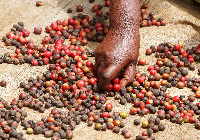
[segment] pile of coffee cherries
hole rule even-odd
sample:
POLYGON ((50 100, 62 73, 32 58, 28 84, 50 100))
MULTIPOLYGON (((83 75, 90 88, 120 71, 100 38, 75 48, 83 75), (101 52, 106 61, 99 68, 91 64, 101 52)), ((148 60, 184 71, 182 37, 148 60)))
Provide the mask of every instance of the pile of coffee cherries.
POLYGON ((147 4, 143 4, 141 7, 141 14, 140 25, 141 27, 154 26, 152 25, 161 26, 165 26, 166 24, 166 20, 165 22, 164 18, 160 17, 159 19, 154 13, 154 12, 147 13, 147 11, 146 11, 148 7, 148 6, 147 4))
MULTIPOLYGON (((86 49, 81 47, 86 45, 88 40, 101 42, 108 32, 108 26, 105 21, 109 16, 109 12, 104 16, 102 10, 103 5, 95 5, 92 9, 96 14, 92 20, 86 15, 80 13, 71 19, 62 21, 58 20, 45 28, 46 32, 50 34, 42 40, 43 45, 36 45, 31 41, 25 38, 29 36, 30 32, 24 29, 24 24, 21 22, 15 24, 11 30, 3 39, 6 45, 12 45, 16 46, 15 52, 0 55, 0 63, 19 64, 29 63, 33 66, 49 65, 49 69, 41 75, 36 78, 29 78, 27 83, 21 81, 20 86, 25 91, 19 94, 19 97, 13 99, 11 104, 0 97, 0 139, 19 139, 23 140, 23 133, 15 131, 21 121, 22 126, 26 129, 27 134, 41 134, 53 140, 68 138, 70 140, 73 136, 73 131, 78 124, 82 121, 93 127, 99 131, 111 130, 115 133, 122 134, 126 139, 131 137, 131 130, 124 129, 125 124, 124 121, 129 115, 125 112, 113 112, 113 105, 110 103, 106 103, 106 97, 113 97, 122 105, 129 103, 133 104, 130 110, 130 115, 136 115, 143 116, 149 114, 154 114, 147 120, 141 122, 139 118, 134 120, 134 125, 139 125, 146 130, 136 137, 137 140, 141 140, 145 139, 154 140, 153 133, 165 130, 165 126, 161 124, 161 120, 166 119, 176 124, 193 123, 196 129, 200 129, 200 104, 196 98, 200 98, 200 89, 199 91, 200 78, 193 77, 188 74, 188 70, 195 71, 194 61, 200 62, 200 46, 185 50, 183 44, 179 43, 174 45, 170 43, 162 43, 157 46, 151 46, 146 51, 146 55, 150 55, 154 54, 157 59, 156 64, 148 66, 148 74, 137 71, 133 82, 129 86, 121 88, 119 84, 121 77, 115 77, 109 85, 107 91, 101 91, 98 87, 98 80, 94 72, 94 64, 87 59, 94 56, 94 52, 90 52, 86 49), (51 113, 46 118, 42 118, 40 121, 26 120, 27 113, 23 111, 24 106, 42 113, 47 109, 51 109, 51 113), (167 88, 176 87, 181 90, 186 87, 190 88, 195 94, 190 96, 180 95, 173 96, 167 92, 167 88), (65 39, 70 39, 71 44, 67 47, 64 43, 65 39), (61 108, 66 110, 60 110, 61 108)), ((142 14, 141 24, 146 20, 153 23, 156 18, 151 12, 148 17, 145 9, 149 6, 144 4, 141 8, 142 14)), ((167 24, 161 17, 156 22, 156 26, 167 24)), ((139 58, 138 65, 146 65, 146 60, 143 58, 139 58)), ((77 6, 77 12, 83 11, 82 6, 77 6)), ((6 87, 6 82, 2 80, 1 85, 6 87)), ((109 1, 107 0, 104 5, 109 6, 109 1)), ((40 31, 36 27, 35 31, 40 31)))
MULTIPOLYGON (((22 117, 22 124, 26 129, 28 134, 42 134, 46 137, 52 137, 52 139, 65 138, 72 138, 75 127, 82 121, 87 122, 88 127, 94 124, 95 129, 104 131, 108 129, 112 130, 115 134, 121 132, 125 138, 131 137, 131 133, 122 127, 125 125, 123 120, 127 118, 128 114, 125 112, 112 112, 113 105, 109 103, 105 104, 107 95, 113 97, 121 103, 119 104, 125 105, 132 102, 133 106, 130 110, 130 114, 133 115, 137 114, 141 116, 149 114, 157 114, 157 117, 150 116, 149 120, 143 121, 141 126, 148 129, 141 133, 143 134, 136 137, 136 139, 155 139, 152 134, 165 129, 164 125, 160 124, 160 120, 169 119, 172 123, 176 123, 180 124, 185 123, 194 123, 196 129, 200 129, 200 125, 199 118, 195 116, 200 114, 200 103, 194 103, 195 99, 200 97, 199 90, 198 90, 200 79, 189 76, 188 71, 185 67, 189 67, 190 71, 195 69, 193 63, 195 61, 199 62, 199 52, 200 46, 185 50, 184 49, 181 43, 173 45, 170 43, 163 43, 156 47, 152 46, 146 50, 146 54, 150 55, 154 53, 157 60, 156 64, 148 66, 149 75, 137 71, 135 79, 131 85, 123 88, 119 86, 120 77, 114 78, 110 83, 107 91, 100 91, 98 88, 98 80, 95 76, 92 62, 87 60, 93 53, 89 53, 87 49, 82 49, 78 46, 74 45, 66 46, 61 41, 57 41, 54 46, 45 45, 41 48, 49 50, 44 51, 44 58, 50 60, 49 70, 42 75, 37 77, 36 79, 30 78, 27 83, 21 82, 19 87, 24 88, 24 93, 22 93, 9 104, 2 99, 1 108, 7 107, 8 109, 17 111, 23 109, 23 107, 28 107, 32 109, 37 110, 42 113, 48 108, 55 107, 51 112, 47 118, 42 118, 41 121, 35 122, 32 120, 27 121, 22 117), (182 95, 178 96, 170 96, 170 93, 167 93, 167 88, 173 87, 172 86, 180 88, 189 87, 195 92, 195 96, 191 95, 187 96, 182 95), (67 108, 69 111, 61 111, 57 108, 67 108), (53 46, 55 48, 50 50, 53 46)), ((140 58, 138 62, 139 65, 145 65, 147 60, 140 58)), ((2 136, 8 136, 11 132, 6 130, 2 132, 2 136)), ((4 61, 7 56, 12 60, 13 58, 6 53, 2 58, 4 61)), ((136 119, 134 122, 135 125, 140 125, 140 120, 136 119)), ((26 54, 27 56, 31 56, 30 54, 26 54)))
MULTIPOLYGON (((72 18, 67 20, 62 21, 58 20, 55 22, 51 23, 51 25, 45 27, 45 31, 49 34, 43 38, 42 42, 44 44, 54 44, 57 40, 63 41, 66 39, 70 39, 72 43, 72 44, 76 44, 87 45, 88 41, 102 42, 108 32, 108 27, 109 11, 108 11, 104 14, 102 10, 104 6, 100 4, 99 5, 95 5, 92 7, 92 11, 96 14, 92 17, 92 19, 87 15, 80 13, 72 18)), ((17 23, 19 24, 14 24, 13 27, 10 32, 8 32, 6 36, 3 37, 3 40, 7 46, 13 45, 18 47, 26 45, 30 42, 25 38, 29 36, 30 32, 30 31, 24 29, 24 24, 21 22, 17 23)), ((148 14, 146 10, 148 6, 147 4, 143 4, 141 7, 141 24, 140 22, 141 27, 151 26, 153 25, 160 26, 160 25, 164 26, 166 25, 166 21, 162 18, 157 18, 157 16, 155 16, 154 12, 152 12, 148 14)), ((34 33, 37 34, 41 34, 43 28, 37 27, 34 28, 34 33)), ((83 10, 83 6, 79 5, 77 7, 77 12, 82 12, 83 10)), ((109 7, 109 0, 108 0, 106 1, 105 2, 105 7, 109 7)), ((72 8, 68 8, 68 13, 72 12, 72 8)))

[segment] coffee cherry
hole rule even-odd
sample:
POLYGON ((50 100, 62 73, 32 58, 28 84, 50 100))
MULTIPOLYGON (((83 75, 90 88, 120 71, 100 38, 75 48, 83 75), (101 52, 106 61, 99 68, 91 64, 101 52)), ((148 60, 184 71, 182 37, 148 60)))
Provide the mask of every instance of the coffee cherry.
POLYGON ((38 61, 36 60, 32 60, 31 62, 32 66, 37 66, 38 65, 38 61))
POLYGON ((111 111, 113 107, 111 103, 107 103, 105 107, 106 111, 110 112, 111 111))
POLYGON ((184 83, 179 81, 177 84, 177 87, 181 89, 184 88, 185 84, 184 86, 184 83))
POLYGON ((130 132, 126 132, 124 135, 124 137, 128 139, 129 138, 131 137, 131 133, 130 132))
POLYGON ((72 13, 73 10, 70 8, 68 8, 67 13, 72 13))
POLYGON ((120 120, 114 120, 113 123, 115 126, 120 126, 121 128, 121 124, 120 120))
POLYGON ((114 87, 114 91, 119 91, 120 89, 120 85, 118 84, 114 84, 113 89, 114 87))
POLYGON ((79 5, 77 7, 77 12, 82 12, 83 10, 83 6, 79 5))
POLYGON ((30 33, 28 30, 25 30, 22 32, 24 37, 28 37, 30 33))
POLYGON ((31 128, 27 128, 27 132, 28 134, 32 134, 33 133, 33 129, 31 128))
POLYGON ((142 123, 142 127, 147 128, 149 126, 149 122, 147 121, 143 121, 142 123))
POLYGON ((36 3, 36 7, 37 5, 38 7, 43 5, 44 4, 40 1, 37 1, 36 3))
POLYGON ((139 125, 140 123, 140 119, 135 119, 134 121, 134 125, 139 125))
POLYGON ((127 113, 125 112, 120 112, 119 116, 123 118, 123 119, 127 118, 127 113))
POLYGON ((97 10, 96 13, 96 15, 101 17, 102 15, 103 17, 103 11, 101 10, 97 10))
POLYGON ((37 34, 41 34, 42 30, 43 29, 39 27, 35 27, 34 29, 34 33, 37 34))
POLYGON ((2 87, 6 87, 7 83, 7 82, 3 80, 3 81, 0 82, 0 84, 2 87))
POLYGON ((96 131, 97 130, 101 130, 102 125, 100 123, 96 123, 95 126, 96 131))
POLYGON ((146 60, 144 58, 140 58, 138 62, 140 65, 145 65, 146 64, 146 60))
POLYGON ((164 131, 165 130, 165 126, 163 124, 159 124, 161 125, 158 125, 158 127, 160 131, 164 131))
POLYGON ((106 0, 105 3, 105 7, 109 7, 109 0, 106 0))
POLYGON ((196 97, 199 98, 200 98, 200 91, 196 91, 196 97))
POLYGON ((120 131, 120 127, 119 126, 115 126, 113 129, 114 134, 115 133, 119 133, 120 131))
POLYGON ((119 84, 120 80, 118 77, 116 77, 112 80, 113 84, 119 84))

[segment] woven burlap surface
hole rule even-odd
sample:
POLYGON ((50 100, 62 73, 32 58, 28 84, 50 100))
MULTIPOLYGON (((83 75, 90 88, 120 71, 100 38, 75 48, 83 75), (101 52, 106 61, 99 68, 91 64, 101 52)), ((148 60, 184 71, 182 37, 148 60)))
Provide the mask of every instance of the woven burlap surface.
MULTIPOLYGON (((157 45, 164 42, 170 42, 174 44, 179 42, 183 43, 185 48, 190 48, 199 44, 200 44, 200 8, 193 5, 193 3, 187 0, 142 0, 141 3, 146 2, 149 6, 147 12, 154 11, 158 17, 164 17, 167 22, 167 26, 158 27, 154 26, 150 27, 140 28, 140 57, 146 58, 148 64, 154 64, 156 60, 153 56, 145 56, 145 50, 151 45, 157 45)), ((93 3, 89 3, 89 0, 41 0, 45 4, 40 7, 36 7, 35 4, 37 0, 0 0, 0 38, 6 34, 12 27, 12 25, 20 21, 25 22, 25 29, 28 29, 31 33, 28 38, 32 39, 36 44, 41 45, 41 39, 47 34, 43 31, 41 35, 37 35, 33 34, 34 27, 39 26, 44 30, 45 26, 50 25, 51 22, 58 20, 64 20, 77 15, 76 10, 76 5, 82 5, 84 9, 83 13, 92 16, 91 8, 95 4, 104 4, 104 0, 97 0, 93 3), (68 8, 73 8, 73 13, 69 14, 66 12, 68 8)), ((47 66, 40 66, 34 67, 27 64, 22 65, 4 64, 0 64, 0 80, 6 80, 8 84, 6 88, 0 86, 0 96, 9 101, 18 96, 23 90, 19 88, 20 82, 25 81, 30 77, 36 77, 42 74, 46 70, 47 66)), ((200 139, 199 131, 195 129, 193 124, 184 124, 182 125, 174 124, 164 119, 162 122, 166 127, 165 131, 152 134, 159 140, 164 140, 168 139, 173 140, 178 140, 182 139, 187 140, 195 140, 200 139)), ((113 133, 110 129, 104 132, 94 130, 94 126, 88 128, 85 123, 81 123, 74 131, 74 140, 120 140, 125 138, 122 135, 113 133)), ((141 125, 137 126, 132 125, 135 118, 139 118, 142 120, 148 119, 149 115, 142 117, 135 115, 133 116, 129 115, 124 121, 126 123, 125 128, 132 133, 132 137, 129 139, 135 139, 136 136, 142 133, 145 129, 141 128, 141 125)), ((124 111, 128 113, 132 105, 131 104, 121 105, 117 101, 112 98, 108 98, 107 102, 111 102, 114 106, 113 111, 119 112, 124 111)), ((24 108, 28 113, 27 119, 39 120, 43 117, 45 117, 49 114, 50 110, 46 110, 45 113, 39 113, 28 108, 24 108)), ((186 88, 182 89, 172 88, 168 90, 172 95, 176 95, 185 94, 185 95, 194 94, 190 89, 186 88)), ((0 42, 0 54, 4 54, 6 52, 13 52, 15 48, 13 47, 5 47, 4 43, 0 42)), ((41 135, 30 135, 26 134, 23 136, 29 140, 33 139, 38 140, 48 139, 41 135)), ((86 47, 94 50, 98 44, 90 42, 86 47)), ((147 66, 138 66, 137 69, 143 72, 146 72, 147 66)), ((188 73, 194 76, 198 77, 197 70, 188 73)), ((106 12, 109 8, 102 8, 106 12)), ((18 130, 23 130, 20 126, 18 130)))

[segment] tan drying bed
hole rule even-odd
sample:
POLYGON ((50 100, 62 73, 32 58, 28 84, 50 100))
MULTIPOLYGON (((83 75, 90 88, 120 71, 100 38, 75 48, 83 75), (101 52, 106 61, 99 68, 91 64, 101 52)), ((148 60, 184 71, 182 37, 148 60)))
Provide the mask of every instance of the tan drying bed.
MULTIPOLYGON (((171 41, 174 44, 180 42, 184 43, 185 47, 189 48, 200 44, 200 8, 194 6, 189 1, 185 0, 142 0, 141 3, 145 2, 149 5, 148 12, 154 11, 156 15, 164 17, 167 21, 168 24, 164 27, 148 27, 140 29, 141 42, 140 57, 146 57, 149 64, 155 63, 155 58, 152 56, 145 56, 145 50, 151 45, 158 45, 159 43, 171 41)), ((80 4, 84 6, 84 13, 92 16, 91 9, 94 4, 104 4, 104 0, 98 0, 94 3, 88 3, 89 0, 40 0, 45 4, 40 7, 36 7, 35 4, 37 0, 0 0, 0 39, 11 29, 12 25, 20 21, 25 22, 25 28, 32 32, 31 33, 30 38, 37 44, 41 44, 41 39, 46 35, 44 32, 40 35, 35 35, 32 33, 35 26, 43 27, 43 29, 52 22, 58 19, 63 20, 76 15, 76 6, 80 4), (68 8, 73 8, 73 13, 71 14, 66 13, 68 8)), ((18 88, 21 81, 27 81, 28 77, 36 77, 41 74, 46 70, 46 66, 39 67, 32 67, 27 64, 22 65, 2 64, 0 66, 0 80, 6 80, 8 83, 6 88, 0 87, 0 96, 9 101, 18 96, 22 89, 18 88)), ((161 122, 166 126, 165 131, 152 134, 159 140, 196 140, 200 139, 200 131, 194 129, 194 125, 190 124, 177 125, 165 120, 161 122)), ((112 133, 114 132, 108 130, 104 132, 94 130, 94 127, 87 127, 85 123, 81 123, 74 131, 74 140, 120 140, 124 139, 122 135, 112 133)), ((125 128, 133 133, 131 139, 135 139, 135 136, 141 134, 144 129, 139 126, 134 126, 133 122, 135 118, 140 118, 143 120, 147 119, 149 116, 142 117, 129 115, 127 119, 124 120, 126 124, 125 128)), ((35 111, 25 108, 28 113, 27 119, 39 120, 49 114, 50 110, 48 110, 41 114, 35 111)), ((107 101, 114 104, 114 111, 125 111, 129 114, 129 110, 132 105, 128 104, 122 106, 116 101, 111 98, 107 101)), ((168 91, 173 95, 182 94, 188 95, 193 93, 187 88, 180 90, 176 88, 172 88, 168 91)), ((3 54, 8 51, 13 52, 15 47, 5 47, 1 41, 0 43, 0 54, 3 54)), ((33 139, 38 140, 47 139, 40 135, 27 135, 23 136, 29 140, 33 139)), ((91 43, 91 41, 87 47, 94 50, 98 43, 91 43)), ((139 66, 136 68, 142 71, 146 71, 147 66, 139 66)), ((190 74, 197 76, 197 69, 193 72, 190 72, 190 74)), ((108 8, 104 8, 104 12, 108 10, 108 8)))

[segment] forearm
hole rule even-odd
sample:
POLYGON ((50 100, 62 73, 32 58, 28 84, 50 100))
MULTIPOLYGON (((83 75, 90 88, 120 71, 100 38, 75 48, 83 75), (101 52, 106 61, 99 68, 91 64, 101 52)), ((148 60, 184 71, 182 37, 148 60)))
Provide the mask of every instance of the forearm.
POLYGON ((140 11, 139 0, 110 0, 110 22, 110 30, 114 29, 121 30, 125 32, 134 32, 139 33, 140 21, 140 11))
POLYGON ((104 40, 97 47, 95 51, 95 62, 96 60, 95 69, 96 73, 99 80, 98 86, 103 90, 107 90, 109 84, 114 77, 115 77, 124 69, 123 73, 123 77, 120 82, 120 87, 124 87, 130 83, 134 80, 137 60, 138 58, 140 42, 139 30, 140 24, 139 26, 140 20, 140 13, 139 0, 109 0, 110 4, 110 18, 109 31, 104 40))

